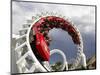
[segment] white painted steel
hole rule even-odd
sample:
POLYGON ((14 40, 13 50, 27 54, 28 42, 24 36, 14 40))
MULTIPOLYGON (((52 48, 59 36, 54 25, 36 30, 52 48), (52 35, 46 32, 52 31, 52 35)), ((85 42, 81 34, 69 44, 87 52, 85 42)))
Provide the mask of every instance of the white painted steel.
POLYGON ((17 38, 15 39, 17 40, 21 39, 27 36, 26 35, 26 34, 25 34, 17 38))
POLYGON ((28 55, 29 53, 29 51, 25 53, 16 63, 17 64, 24 60, 28 55))
POLYGON ((19 46, 16 47, 15 50, 18 50, 23 47, 28 43, 25 42, 19 46))
MULTIPOLYGON (((38 60, 35 55, 32 51, 30 44, 29 37, 31 30, 32 26, 42 17, 50 16, 51 15, 56 16, 54 15, 59 16, 56 14, 51 14, 50 12, 50 15, 48 14, 43 13, 46 15, 40 14, 43 16, 40 16, 38 15, 30 26, 29 28, 24 28, 18 31, 26 31, 27 29, 27 33, 23 35, 16 39, 18 40, 24 37, 26 37, 26 42, 18 46, 16 46, 15 51, 20 50, 22 50, 19 48, 23 48, 26 44, 28 49, 28 50, 30 53, 30 54, 32 57, 34 61, 34 65, 30 68, 32 69, 25 71, 28 72, 34 72, 35 70, 36 69, 37 69, 41 72, 47 72, 47 71, 41 64, 38 60), (35 63, 39 66, 34 66, 35 64, 35 63)), ((83 43, 81 35, 78 29, 73 25, 73 26, 76 30, 78 32, 79 38, 81 42, 80 45, 77 45, 77 50, 78 48, 77 53, 77 58, 76 56, 75 61, 69 70, 73 70, 77 67, 80 62, 80 61, 82 58, 84 62, 83 63, 84 66, 86 66, 86 58, 84 53, 83 52, 83 43)), ((50 55, 52 55, 54 53, 58 53, 62 55, 64 60, 63 65, 64 66, 60 69, 63 70, 65 67, 66 65, 66 70, 68 70, 68 63, 66 59, 66 57, 63 52, 57 49, 53 49, 55 50, 50 51, 50 55)), ((17 64, 21 62, 20 61, 24 60, 24 58, 28 55, 28 51, 25 55, 24 53, 24 56, 23 56, 16 62, 17 64)), ((22 72, 21 67, 23 66, 18 66, 20 71, 21 74, 22 72)), ((51 71, 49 68, 48 71, 51 71)), ((35 35, 35 34, 36 33, 32 34, 35 35)), ((63 17, 62 15, 61 17, 63 17)), ((27 25, 29 25, 28 23, 27 25)))
POLYGON ((61 69, 59 70, 62 71, 65 69, 65 66, 68 70, 68 65, 65 54, 60 50, 58 49, 54 49, 50 51, 50 55, 54 54, 55 53, 60 54, 63 58, 63 64, 61 69))

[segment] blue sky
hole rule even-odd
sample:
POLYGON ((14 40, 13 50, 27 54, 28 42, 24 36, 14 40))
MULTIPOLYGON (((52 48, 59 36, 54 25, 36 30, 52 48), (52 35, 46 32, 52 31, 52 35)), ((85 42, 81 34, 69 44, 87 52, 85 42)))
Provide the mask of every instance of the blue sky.
MULTIPOLYGON (((35 14, 40 14, 42 12, 46 12, 46 11, 55 13, 60 14, 64 16, 70 20, 79 30, 82 36, 84 45, 84 53, 86 54, 86 58, 89 58, 95 54, 95 7, 87 6, 68 5, 49 4, 39 3, 23 2, 12 2, 12 33, 14 34, 18 34, 19 29, 21 29, 23 24, 25 24, 27 19, 31 19, 31 17, 37 15, 35 14)), ((66 54, 66 58, 67 58, 69 62, 73 60, 75 58, 76 52, 76 47, 71 39, 71 37, 67 34, 68 33, 60 29, 54 29, 52 30, 51 30, 49 34, 53 40, 51 43, 50 48, 51 49, 57 48, 61 50, 66 54)), ((58 55, 55 55, 51 56, 51 63, 57 59, 62 58, 58 55)))

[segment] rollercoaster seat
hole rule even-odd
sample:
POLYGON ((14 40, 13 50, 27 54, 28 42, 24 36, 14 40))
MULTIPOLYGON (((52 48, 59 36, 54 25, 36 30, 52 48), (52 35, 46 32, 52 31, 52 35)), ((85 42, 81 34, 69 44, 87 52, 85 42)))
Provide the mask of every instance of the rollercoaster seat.
POLYGON ((45 40, 43 35, 41 34, 43 33, 38 33, 40 32, 36 33, 36 47, 38 54, 39 52, 40 57, 42 57, 43 61, 49 61, 50 55, 50 51, 45 40))

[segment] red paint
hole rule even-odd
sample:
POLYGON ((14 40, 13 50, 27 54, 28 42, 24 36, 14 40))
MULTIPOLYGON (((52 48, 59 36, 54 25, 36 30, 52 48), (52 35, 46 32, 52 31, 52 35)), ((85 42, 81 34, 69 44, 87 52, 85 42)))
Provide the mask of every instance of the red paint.
POLYGON ((47 45, 43 35, 40 33, 36 33, 36 47, 40 56, 42 57, 44 61, 49 61, 50 56, 50 52, 48 51, 50 51, 47 45))
POLYGON ((47 45, 46 40, 43 38, 46 36, 43 36, 42 32, 48 30, 48 31, 53 28, 55 27, 56 28, 60 28, 68 32, 70 36, 71 36, 74 43, 76 44, 80 44, 80 42, 78 34, 74 27, 71 25, 71 23, 66 20, 65 20, 62 18, 54 16, 46 16, 48 17, 43 17, 33 25, 32 30, 35 31, 36 37, 36 45, 37 51, 41 57, 42 57, 44 61, 48 61, 50 57, 50 54, 49 49, 47 45), (47 28, 48 29, 45 28, 46 26, 47 28))

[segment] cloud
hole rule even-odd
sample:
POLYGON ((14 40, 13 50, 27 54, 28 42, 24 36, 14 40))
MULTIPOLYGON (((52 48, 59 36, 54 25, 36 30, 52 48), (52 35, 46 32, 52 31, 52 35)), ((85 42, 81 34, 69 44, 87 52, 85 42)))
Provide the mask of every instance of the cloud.
POLYGON ((79 17, 73 17, 71 18, 73 23, 78 27, 80 31, 87 34, 90 33, 95 33, 95 8, 94 7, 90 10, 88 10, 90 11, 86 14, 79 17))
POLYGON ((80 31, 86 33, 90 33, 95 32, 95 7, 85 6, 70 5, 66 5, 50 4, 40 3, 24 2, 15 2, 13 1, 12 11, 13 21, 13 31, 14 33, 18 33, 18 29, 25 23, 27 22, 24 22, 28 19, 31 19, 32 15, 36 15, 35 14, 48 11, 49 12, 57 12, 57 13, 65 16, 70 20, 78 27, 80 31))

